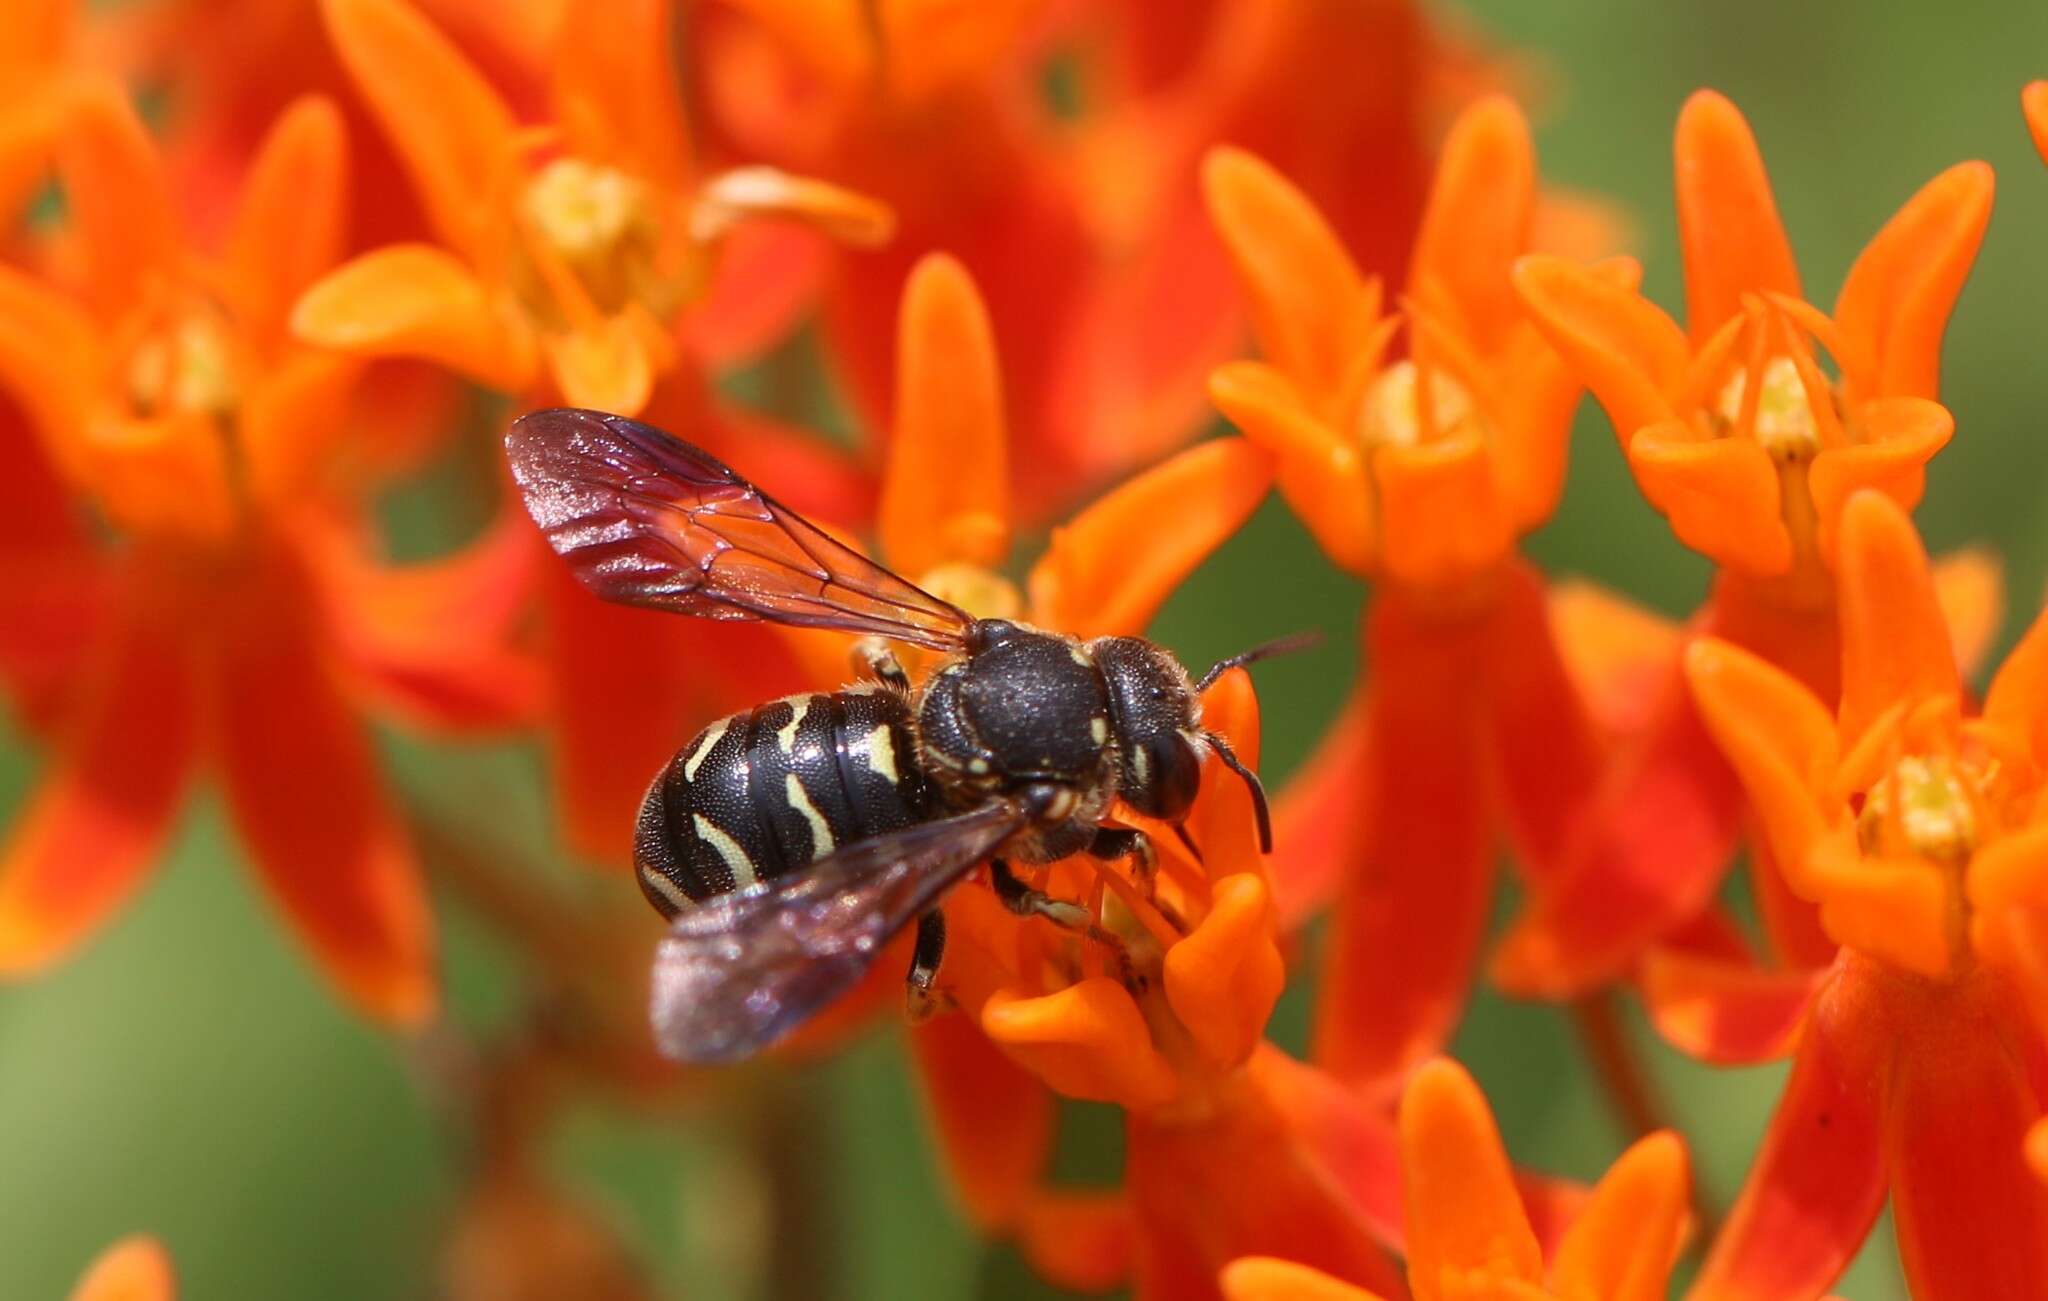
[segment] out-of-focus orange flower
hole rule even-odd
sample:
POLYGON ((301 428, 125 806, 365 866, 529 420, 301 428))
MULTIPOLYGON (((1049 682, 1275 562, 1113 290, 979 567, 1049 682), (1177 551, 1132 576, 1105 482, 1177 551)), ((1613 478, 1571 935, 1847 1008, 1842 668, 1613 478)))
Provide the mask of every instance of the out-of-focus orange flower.
MULTIPOLYGON (((522 129, 508 106, 451 42, 402 0, 324 0, 323 9, 336 48, 411 174, 438 243, 397 243, 357 257, 313 285, 293 311, 293 329, 303 340, 357 355, 410 357, 435 362, 499 390, 633 415, 646 408, 659 382, 678 369, 687 341, 677 335, 682 311, 712 295, 716 248, 735 223, 756 216, 802 218, 844 238, 868 244, 886 238, 892 224, 885 208, 845 191, 764 168, 741 168, 708 178, 695 176, 669 52, 670 6, 659 0, 569 10, 549 49, 551 122, 522 129)), ((794 288, 773 260, 764 259, 730 313, 716 313, 725 328, 771 331, 785 323, 794 288)))
POLYGON ((2022 93, 2023 114, 2037 151, 2048 162, 2048 80, 2037 80, 2026 86, 2022 93))
MULTIPOLYGON (((1506 1152, 1484 1097, 1466 1071, 1445 1058, 1416 1070, 1402 1097, 1398 1126, 1406 1203, 1409 1286, 1415 1301, 1456 1301, 1484 1297, 1515 1301, 1567 1298, 1571 1301, 1661 1301, 1688 1226, 1689 1174, 1684 1142, 1666 1130, 1640 1140, 1615 1161, 1547 1260, 1514 1181, 1506 1152)), ((1379 1301, 1375 1295, 1290 1259, 1251 1257, 1231 1262, 1222 1275, 1227 1301, 1379 1301)))
MULTIPOLYGON (((1688 648, 1685 666, 1706 722, 1748 791, 1777 865, 1794 894, 1812 904, 1841 955, 1816 981, 1785 1035, 1797 1058, 1759 1157, 1691 1295, 1703 1301, 1817 1294, 1847 1265, 1889 1193, 1903 1261, 1913 1295, 1936 1300, 2048 1293, 2048 1188, 2029 1173, 2025 1147, 2048 1102, 2048 827, 2041 825, 2041 797, 2048 788, 2048 621, 2038 621, 1993 680, 1980 717, 1968 718, 1928 562, 1909 520, 1888 494, 1865 490, 1843 505, 1837 540, 1843 658, 1839 710, 1783 670, 1728 642, 1705 637, 1688 648)), ((1729 964, 1719 974, 1697 971, 1690 990, 1696 1021, 1737 1025, 1755 990, 1745 970, 1729 964)))
POLYGON ((501 724, 529 710, 533 675, 502 643, 524 588, 528 544, 507 528, 446 561, 390 572, 368 560, 360 530, 329 480, 359 363, 294 344, 283 326, 291 297, 332 259, 345 184, 339 120, 325 100, 306 98, 281 118, 247 179, 232 237, 212 256, 191 247, 179 228, 157 153, 118 89, 99 84, 82 94, 61 140, 60 170, 78 273, 75 295, 11 270, 0 273, 0 382, 26 411, 55 474, 119 536, 110 543, 84 531, 0 572, 10 612, 0 636, 69 658, 48 768, 0 845, 0 969, 19 974, 57 960, 135 891, 165 845, 203 759, 217 766, 235 823, 260 875, 303 942, 349 999, 379 1019, 414 1024, 434 1006, 431 921, 407 836, 381 783, 355 700, 372 700, 416 721, 455 727, 501 724))
MULTIPOLYGON (((1563 852, 1576 810, 1600 771, 1600 743, 1552 637, 1541 577, 1513 554, 1517 538, 1549 517, 1560 493, 1577 382, 1521 314, 1508 281, 1510 265, 1526 250, 1537 176, 1526 124, 1512 101, 1494 97, 1466 110, 1450 134, 1418 238, 1401 312, 1385 311, 1379 281, 1361 275, 1309 201, 1262 162, 1235 150, 1214 153, 1204 169, 1210 208, 1243 278, 1266 361, 1232 363, 1211 376, 1211 395, 1228 417, 1277 457, 1280 489, 1335 563, 1376 583, 1364 634, 1371 679, 1284 803, 1281 886, 1308 875, 1336 884, 1340 899, 1332 957, 1318 1012, 1316 1059, 1351 1081, 1386 1085, 1441 1046, 1461 1008, 1487 918, 1496 837, 1503 834, 1538 873, 1563 852), (1407 356, 1390 355, 1405 326, 1407 356)), ((1633 275, 1621 264, 1598 274, 1633 275)))
POLYGON ((20 0, 0 11, 0 235, 6 234, 47 172, 51 149, 78 76, 73 55, 76 38, 73 0, 20 0))
MULTIPOLYGON (((1752 649, 1832 700, 1838 656, 1830 564, 1844 503, 1861 488, 1880 490, 1909 508, 1920 496, 1925 462, 1949 439, 1953 420, 1934 400, 1942 332, 1989 218, 1993 175, 1984 163, 1960 163, 1929 183, 1880 231, 1849 272, 1831 318, 1806 303, 1754 138, 1732 103, 1704 90, 1685 105, 1674 145, 1690 328, 1683 329, 1639 294, 1552 258, 1530 257, 1516 267, 1513 283, 1536 321, 1605 407, 1646 497, 1668 516, 1678 537, 1722 566, 1711 596, 1691 627, 1752 649), (1816 341, 1832 355, 1840 375, 1830 380, 1813 354, 1816 341)), ((1701 912, 1732 857, 1740 812, 1738 795, 1674 672, 1651 711, 1650 723, 1616 764, 1572 862, 1535 894, 1498 953, 1494 978, 1520 994, 1571 995, 1614 977, 1651 943, 1701 912)), ((1784 896, 1767 861, 1755 873, 1775 951, 1792 966, 1825 964, 1833 952, 1804 907, 1784 896)), ((1957 595, 1996 596, 1984 560, 1965 558, 1948 574, 1957 595)))
POLYGON ((70 1295, 70 1301, 175 1301, 177 1289, 172 1263, 163 1246, 154 1238, 139 1235, 116 1242, 96 1258, 70 1295))

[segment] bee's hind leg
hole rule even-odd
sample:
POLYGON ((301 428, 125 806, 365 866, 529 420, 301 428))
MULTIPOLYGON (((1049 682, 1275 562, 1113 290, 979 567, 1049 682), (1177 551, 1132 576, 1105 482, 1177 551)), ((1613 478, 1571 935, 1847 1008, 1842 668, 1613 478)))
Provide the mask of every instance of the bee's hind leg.
POLYGON ((906 1012, 913 1023, 921 1022, 944 1008, 945 996, 934 987, 945 950, 946 928, 943 910, 934 908, 919 916, 911 964, 906 976, 906 1012))

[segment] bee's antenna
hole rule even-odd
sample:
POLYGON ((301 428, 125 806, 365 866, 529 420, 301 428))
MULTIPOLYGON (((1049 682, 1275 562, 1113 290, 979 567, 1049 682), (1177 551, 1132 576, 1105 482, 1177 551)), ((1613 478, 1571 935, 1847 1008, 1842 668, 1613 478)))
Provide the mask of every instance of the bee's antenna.
POLYGON ((1314 629, 1281 637, 1219 661, 1205 672, 1195 685, 1196 694, 1200 694, 1224 673, 1271 657, 1312 648, 1322 642, 1322 634, 1314 629))
POLYGON ((1253 802, 1262 853, 1270 853, 1272 849, 1272 835, 1270 815, 1266 794, 1258 777, 1240 761, 1223 736, 1212 731, 1202 733, 1203 740, 1213 747, 1218 757, 1247 784, 1253 802))

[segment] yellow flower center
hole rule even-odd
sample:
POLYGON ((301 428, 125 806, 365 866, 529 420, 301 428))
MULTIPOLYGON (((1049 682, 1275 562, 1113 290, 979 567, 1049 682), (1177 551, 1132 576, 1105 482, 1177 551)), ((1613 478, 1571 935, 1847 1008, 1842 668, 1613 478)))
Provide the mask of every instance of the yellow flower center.
POLYGON ((176 413, 228 416, 236 409, 239 398, 233 338, 228 325, 217 310, 198 305, 179 312, 160 327, 143 336, 129 355, 126 378, 129 398, 137 414, 147 417, 176 413))
POLYGON ((1017 619, 1023 611, 1022 597, 1016 585, 1001 575, 981 566, 949 562, 928 572, 917 581, 925 590, 957 606, 978 618, 1017 619))
POLYGON ((1865 853, 1908 852, 1945 865, 1964 862, 1977 845, 1980 831, 1976 794, 1977 778, 1948 756, 1908 756, 1899 760, 1884 779, 1867 794, 1857 824, 1859 844, 1865 853))
POLYGON ((1430 369, 1426 386, 1422 379, 1423 371, 1411 360, 1403 360, 1387 368, 1374 382, 1362 402, 1359 419, 1361 441, 1367 446, 1387 445, 1413 447, 1468 428, 1477 420, 1476 406, 1463 386, 1439 369, 1430 369))
MULTIPOLYGON (((1759 378, 1753 433, 1757 443, 1775 460, 1781 463, 1810 460, 1820 449, 1821 436, 1797 367, 1789 357, 1777 356, 1764 365, 1759 378)), ((1741 371, 1730 378, 1718 398, 1718 412, 1732 425, 1739 425, 1751 372, 1741 371)))
POLYGON ((595 307, 608 313, 639 300, 664 319, 679 297, 656 272, 655 255, 661 232, 652 195, 644 182, 614 168, 567 156, 547 163, 528 182, 522 198, 523 213, 547 255, 570 273, 595 307))

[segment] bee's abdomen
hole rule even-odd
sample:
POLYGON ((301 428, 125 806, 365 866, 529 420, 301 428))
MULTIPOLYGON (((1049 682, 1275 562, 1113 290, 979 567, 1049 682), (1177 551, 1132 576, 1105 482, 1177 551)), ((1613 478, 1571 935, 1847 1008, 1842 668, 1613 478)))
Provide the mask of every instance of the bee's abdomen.
POLYGON ((879 690, 791 696, 712 723, 676 754, 651 786, 641 809, 634 853, 642 890, 665 916, 701 900, 800 868, 845 844, 922 820, 930 804, 904 699, 879 690))

